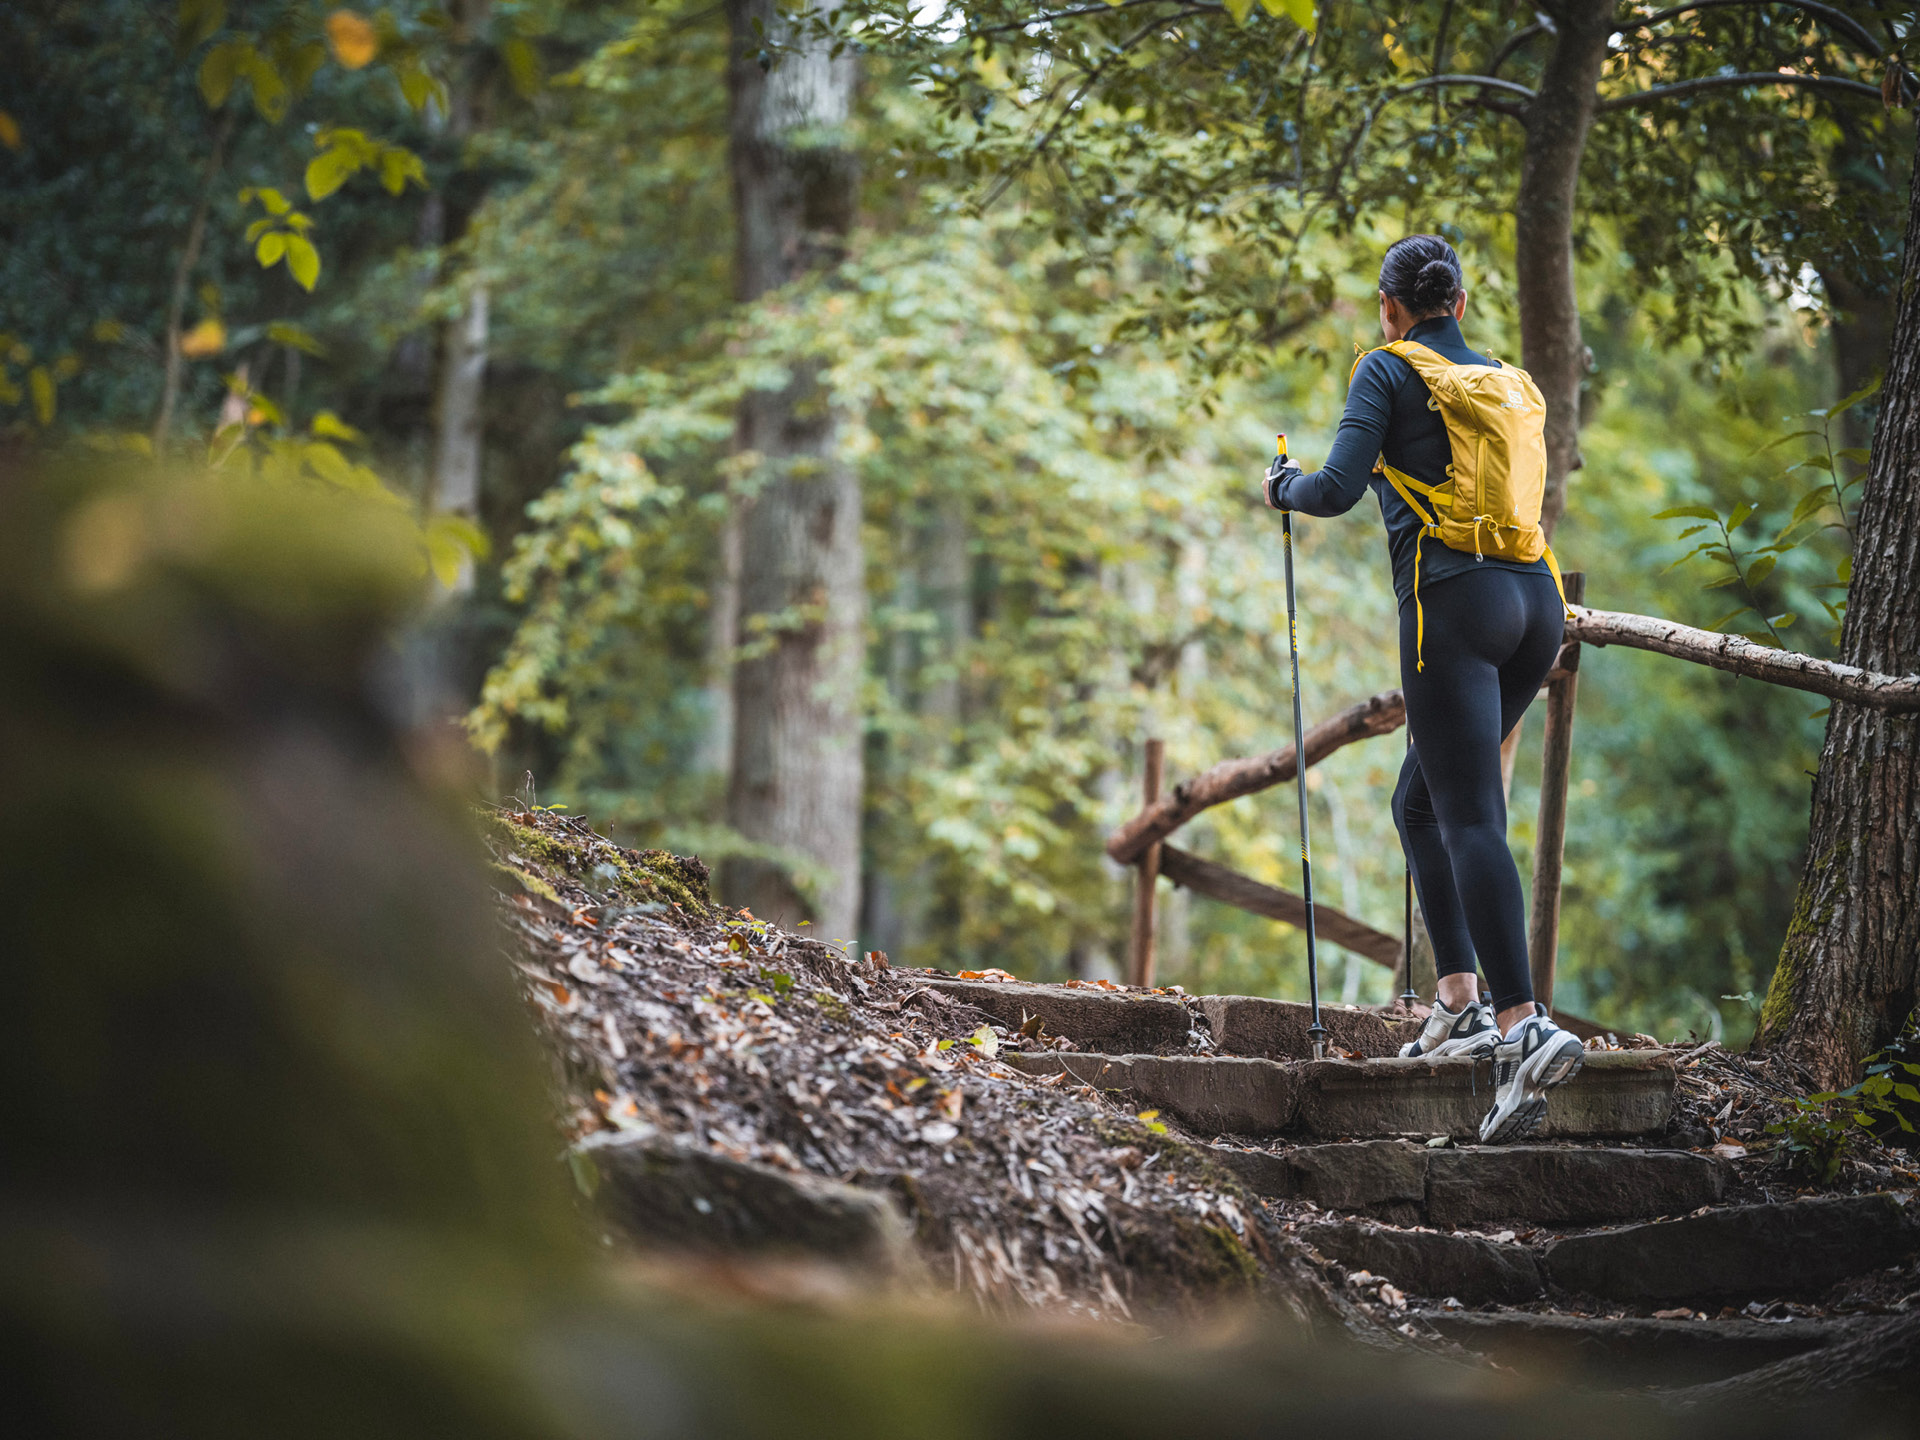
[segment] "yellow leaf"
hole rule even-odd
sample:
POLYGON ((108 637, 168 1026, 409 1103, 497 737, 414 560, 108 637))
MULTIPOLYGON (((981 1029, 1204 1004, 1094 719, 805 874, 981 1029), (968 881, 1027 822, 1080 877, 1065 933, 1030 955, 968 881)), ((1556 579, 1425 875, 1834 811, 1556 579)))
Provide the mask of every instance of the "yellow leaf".
POLYGON ((321 266, 319 254, 315 247, 302 236, 289 235, 287 241, 287 267, 293 278, 307 291, 312 292, 319 274, 321 266))
POLYGON ((358 13, 344 8, 333 11, 324 23, 329 44, 335 59, 346 69, 357 70, 369 64, 378 53, 379 41, 374 26, 358 13))
POLYGON ((29 373, 29 386, 36 418, 42 427, 51 424, 55 413, 55 385, 51 374, 44 365, 35 365, 29 373))
POLYGON ((1282 0, 1285 11, 1301 29, 1310 33, 1316 30, 1316 16, 1314 0, 1282 0))
POLYGON ((1224 0, 1226 8, 1236 23, 1244 25, 1251 12, 1253 0, 1224 0))
POLYGON ((8 112, 0 109, 0 144, 4 144, 9 149, 17 151, 23 147, 22 135, 17 122, 8 112))
POLYGON ((217 319, 210 317, 202 320, 180 338, 179 347, 181 355, 189 359, 203 359, 219 353, 226 344, 226 332, 223 324, 217 319))

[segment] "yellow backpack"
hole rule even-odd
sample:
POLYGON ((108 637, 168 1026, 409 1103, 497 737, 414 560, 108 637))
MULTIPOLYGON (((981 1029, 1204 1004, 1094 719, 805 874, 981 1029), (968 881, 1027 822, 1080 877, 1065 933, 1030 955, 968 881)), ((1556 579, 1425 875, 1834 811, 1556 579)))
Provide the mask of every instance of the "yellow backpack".
MULTIPOLYGON (((1425 345, 1403 340, 1380 346, 1410 363, 1430 390, 1429 406, 1442 414, 1454 456, 1445 485, 1431 486, 1379 460, 1377 467, 1423 523, 1422 537, 1433 536, 1454 550, 1524 562, 1545 558, 1566 604, 1560 571, 1539 522, 1545 484, 1544 399, 1528 373, 1515 367, 1452 363, 1425 345)), ((1424 613, 1419 600, 1419 551, 1416 543, 1414 594, 1417 620, 1417 668, 1423 669, 1424 613)))

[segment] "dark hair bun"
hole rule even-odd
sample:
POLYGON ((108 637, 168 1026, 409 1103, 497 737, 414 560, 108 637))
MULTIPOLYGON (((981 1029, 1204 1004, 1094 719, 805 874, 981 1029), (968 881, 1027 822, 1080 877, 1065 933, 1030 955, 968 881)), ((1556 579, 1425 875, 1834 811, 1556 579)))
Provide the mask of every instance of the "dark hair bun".
POLYGON ((1460 262, 1453 248, 1441 236, 1425 234, 1406 237, 1391 246, 1382 261, 1380 291, 1402 303, 1416 317, 1423 318, 1449 311, 1463 288, 1460 262))
POLYGON ((1415 313, 1423 315, 1438 311, 1450 309, 1460 288, 1458 272, 1444 259, 1435 258, 1422 266, 1412 284, 1409 296, 1410 307, 1415 313))

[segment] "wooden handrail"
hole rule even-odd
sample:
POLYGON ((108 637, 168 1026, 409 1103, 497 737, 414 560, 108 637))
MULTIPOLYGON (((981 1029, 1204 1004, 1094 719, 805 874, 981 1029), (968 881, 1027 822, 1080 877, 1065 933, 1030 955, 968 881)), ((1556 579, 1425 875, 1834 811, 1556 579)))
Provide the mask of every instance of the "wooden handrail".
MULTIPOLYGON (((1294 747, 1290 744, 1263 756, 1226 760, 1174 788, 1117 829, 1107 841, 1107 853, 1120 864, 1135 864, 1151 844, 1161 840, 1207 808, 1286 782, 1295 776, 1294 747)), ((1404 723, 1405 707, 1401 690, 1394 689, 1374 696, 1311 728, 1304 737, 1309 767, 1353 741, 1391 732, 1404 723)))
MULTIPOLYGON (((1160 846, 1160 874, 1176 885, 1253 913, 1299 927, 1305 926, 1305 901, 1301 896, 1266 884, 1170 845, 1160 846)), ((1397 965, 1403 947, 1400 938, 1380 931, 1318 900, 1314 907, 1317 936, 1391 969, 1397 965)))
POLYGON ((1920 711, 1920 675, 1899 677, 1885 675, 1791 651, 1771 649, 1738 636, 1708 631, 1655 617, 1575 607, 1566 625, 1566 638, 1597 646, 1618 645, 1656 652, 1771 683, 1827 696, 1832 699, 1897 713, 1920 711))

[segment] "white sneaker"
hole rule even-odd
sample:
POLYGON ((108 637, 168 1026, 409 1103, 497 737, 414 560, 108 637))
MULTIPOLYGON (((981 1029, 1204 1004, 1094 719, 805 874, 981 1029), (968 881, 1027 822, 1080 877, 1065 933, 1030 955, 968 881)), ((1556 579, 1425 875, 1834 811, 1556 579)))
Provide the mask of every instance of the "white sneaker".
POLYGON ((1493 1051, 1495 1070, 1495 1103, 1480 1126, 1480 1142, 1490 1144, 1514 1142, 1531 1133, 1544 1117, 1547 1106, 1546 1091, 1572 1078, 1582 1066, 1585 1052, 1580 1040, 1538 1013, 1523 1021, 1511 1037, 1499 1040, 1493 1051))
POLYGON ((1436 1002, 1418 1037, 1401 1048, 1399 1054, 1403 1057, 1439 1056, 1459 1054, 1490 1055, 1501 1037, 1493 1016, 1483 1003, 1469 1002, 1460 1012, 1453 1012, 1436 1002))

